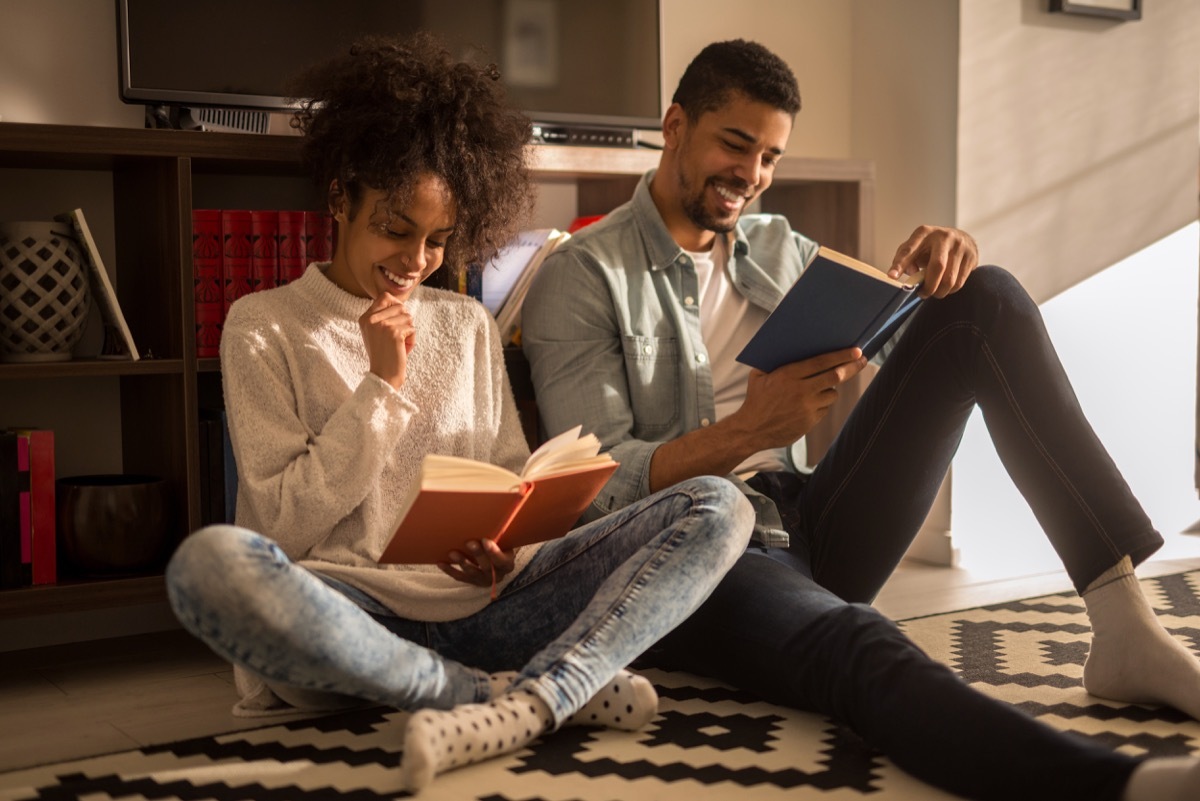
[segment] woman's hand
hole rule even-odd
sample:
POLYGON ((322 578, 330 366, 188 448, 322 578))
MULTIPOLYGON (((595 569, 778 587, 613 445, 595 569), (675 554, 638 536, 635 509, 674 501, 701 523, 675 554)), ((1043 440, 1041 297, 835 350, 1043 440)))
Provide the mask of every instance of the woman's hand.
POLYGON ((438 563, 438 567, 449 576, 458 581, 480 587, 490 587, 512 571, 515 563, 515 550, 503 550, 491 539, 467 541, 462 551, 450 551, 447 557, 447 562, 438 563))
POLYGON ((415 331, 413 319, 399 299, 392 295, 385 293, 377 297, 358 321, 369 360, 369 370, 397 389, 404 384, 408 356, 414 345, 415 331))

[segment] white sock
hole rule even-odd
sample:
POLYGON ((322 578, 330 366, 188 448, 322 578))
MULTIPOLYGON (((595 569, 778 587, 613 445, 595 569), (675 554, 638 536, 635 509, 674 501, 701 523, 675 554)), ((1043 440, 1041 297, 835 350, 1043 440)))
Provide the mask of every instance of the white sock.
POLYGON ((1140 588, 1129 559, 1125 558, 1093 582, 1083 594, 1093 633, 1091 647, 1084 668, 1083 683, 1088 692, 1099 697, 1117 701, 1172 706, 1200 721, 1200 662, 1186 647, 1163 628, 1140 588))
MULTIPOLYGON (((635 732, 645 727, 657 715, 658 697, 652 683, 644 677, 626 670, 622 670, 579 710, 560 725, 600 726, 635 732)), ((494 697, 506 692, 518 675, 514 670, 488 675, 494 697)))
POLYGON ((1135 769, 1122 794, 1122 801, 1194 801, 1200 797, 1200 759, 1193 757, 1173 757, 1146 760, 1135 769))
POLYGON ((423 710, 412 713, 406 728, 400 774, 401 785, 410 792, 417 793, 439 773, 516 751, 526 745, 552 726, 553 719, 549 709, 541 699, 526 690, 516 690, 482 704, 464 704, 447 711, 423 710))

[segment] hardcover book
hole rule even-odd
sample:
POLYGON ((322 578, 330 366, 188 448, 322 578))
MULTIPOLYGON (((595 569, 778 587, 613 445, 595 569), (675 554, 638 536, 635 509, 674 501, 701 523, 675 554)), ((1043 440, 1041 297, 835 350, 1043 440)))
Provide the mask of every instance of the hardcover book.
POLYGON ((251 291, 251 269, 253 254, 251 212, 243 210, 221 210, 222 239, 223 303, 223 320, 228 314, 229 308, 238 299, 251 291))
POLYGON ((307 246, 305 212, 285 210, 278 212, 278 245, 277 250, 279 262, 278 284, 282 285, 301 277, 307 266, 307 246))
POLYGON ((222 263, 221 211, 212 209, 197 209, 192 211, 192 244, 196 355, 200 358, 210 358, 219 356, 219 345, 224 312, 224 285, 222 263))
POLYGON ((99 300, 105 330, 103 346, 99 358, 119 360, 127 359, 137 361, 140 357, 117 297, 82 209, 77 208, 56 216, 56 220, 70 224, 75 233, 86 262, 93 296, 99 300))
POLYGON ((278 284, 278 212, 270 210, 255 210, 250 212, 251 218, 251 256, 250 283, 251 291, 258 291, 273 288, 278 284))
POLYGON ((784 365, 845 348, 858 347, 868 359, 874 356, 922 300, 916 290, 924 276, 918 274, 895 279, 875 267, 822 246, 815 257, 736 359, 767 373, 784 365))
POLYGON ((450 550, 460 550, 468 540, 492 539, 505 550, 561 537, 570 530, 618 466, 608 454, 599 454, 600 443, 593 434, 580 436, 580 426, 550 439, 532 454, 519 474, 495 465, 452 456, 427 455, 422 463, 421 479, 401 505, 396 528, 379 561, 383 563, 411 564, 444 562, 450 550))

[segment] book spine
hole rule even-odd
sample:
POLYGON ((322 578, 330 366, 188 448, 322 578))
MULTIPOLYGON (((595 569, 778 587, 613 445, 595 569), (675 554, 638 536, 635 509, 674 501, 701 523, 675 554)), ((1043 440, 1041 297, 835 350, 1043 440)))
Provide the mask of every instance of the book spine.
POLYGON ((19 557, 21 568, 21 585, 28 585, 32 583, 32 556, 33 524, 32 501, 32 479, 30 463, 30 445, 28 433, 20 431, 17 434, 17 489, 19 497, 20 521, 20 544, 19 557))
POLYGON ((192 247, 194 290, 196 355, 200 358, 219 357, 219 344, 224 311, 224 298, 222 261, 221 214, 219 210, 195 209, 192 213, 192 247))
POLYGON ((273 288, 278 285, 279 262, 278 257, 278 212, 267 210, 256 210, 251 212, 251 230, 252 250, 250 283, 252 292, 273 288))
POLYGON ((307 265, 307 255, 305 213, 301 211, 278 211, 278 248, 279 269, 278 284, 282 285, 297 279, 302 275, 307 265))
POLYGON ((253 248, 251 237, 251 215, 249 211, 223 210, 221 216, 223 246, 222 250, 224 282, 223 302, 225 317, 234 302, 251 291, 250 277, 253 248))
POLYGON ((32 550, 32 585, 54 584, 57 580, 56 537, 55 465, 54 431, 44 429, 28 431, 29 452, 32 550))
POLYGON ((327 212, 315 211, 304 211, 305 228, 306 263, 331 261, 333 250, 333 219, 327 212))

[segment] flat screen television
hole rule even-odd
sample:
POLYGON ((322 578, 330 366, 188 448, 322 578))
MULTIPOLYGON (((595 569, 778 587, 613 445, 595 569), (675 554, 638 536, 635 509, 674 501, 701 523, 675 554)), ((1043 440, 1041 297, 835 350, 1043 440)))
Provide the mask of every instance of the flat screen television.
POLYGON ((179 0, 117 0, 121 100, 149 106, 242 109, 281 111, 293 106, 284 89, 288 80, 311 62, 344 50, 351 41, 366 33, 406 33, 422 28, 439 34, 460 57, 499 65, 511 104, 536 122, 656 129, 661 120, 662 40, 660 0, 179 0))

